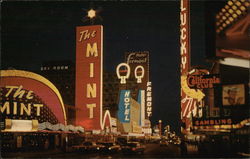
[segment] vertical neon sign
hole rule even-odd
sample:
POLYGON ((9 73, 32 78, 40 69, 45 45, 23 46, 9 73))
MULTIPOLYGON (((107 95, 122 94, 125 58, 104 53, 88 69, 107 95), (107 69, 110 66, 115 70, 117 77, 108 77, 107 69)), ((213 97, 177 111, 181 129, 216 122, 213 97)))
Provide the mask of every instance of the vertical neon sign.
MULTIPOLYGON (((190 27, 189 23, 190 19, 190 15, 189 0, 181 0, 180 7, 180 46, 181 44, 180 51, 180 55, 181 59, 180 63, 181 63, 180 69, 181 75, 182 78, 188 75, 188 72, 190 68, 190 27)), ((190 102, 187 101, 189 100, 184 100, 188 98, 187 97, 186 93, 183 90, 183 83, 181 83, 181 117, 182 119, 188 115, 188 114, 191 110, 190 102)))
POLYGON ((100 25, 96 25, 94 26, 82 26, 76 28, 76 97, 75 101, 76 107, 76 124, 83 126, 87 130, 96 130, 103 129, 106 118, 105 117, 108 115, 110 123, 110 115, 107 111, 104 116, 104 120, 102 122, 102 83, 103 61, 103 54, 102 50, 103 46, 102 45, 103 27, 100 25))

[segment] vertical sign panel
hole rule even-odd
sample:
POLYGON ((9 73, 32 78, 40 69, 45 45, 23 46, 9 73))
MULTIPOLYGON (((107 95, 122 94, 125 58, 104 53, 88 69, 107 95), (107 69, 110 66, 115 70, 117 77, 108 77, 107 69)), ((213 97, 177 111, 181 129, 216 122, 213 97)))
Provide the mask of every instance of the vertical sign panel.
POLYGON ((189 97, 184 90, 187 89, 186 84, 186 77, 188 74, 190 67, 190 19, 190 15, 189 0, 181 0, 180 7, 180 43, 181 47, 180 48, 180 55, 181 59, 180 63, 181 81, 181 118, 184 123, 186 123, 186 128, 187 130, 190 125, 190 123, 188 117, 189 116, 191 111, 194 109, 195 101, 193 101, 193 98, 189 97))
POLYGON ((144 126, 145 116, 145 90, 139 90, 138 98, 137 101, 140 105, 140 119, 139 124, 140 126, 144 126))
POLYGON ((76 124, 83 126, 87 130, 97 130, 101 129, 100 127, 102 99, 102 56, 102 35, 103 29, 101 25, 97 25, 95 26, 81 26, 76 28, 76 97, 75 101, 76 107, 76 124))
POLYGON ((147 82, 146 97, 146 114, 148 120, 152 115, 152 82, 147 82))
POLYGON ((130 90, 121 90, 120 93, 119 103, 118 118, 120 122, 125 123, 129 123, 130 121, 130 111, 131 99, 130 90))
POLYGON ((180 14, 180 40, 181 48, 180 46, 181 60, 181 75, 185 75, 188 73, 190 65, 190 24, 190 19, 189 17, 190 15, 189 0, 181 0, 181 4, 180 9, 181 13, 180 14))

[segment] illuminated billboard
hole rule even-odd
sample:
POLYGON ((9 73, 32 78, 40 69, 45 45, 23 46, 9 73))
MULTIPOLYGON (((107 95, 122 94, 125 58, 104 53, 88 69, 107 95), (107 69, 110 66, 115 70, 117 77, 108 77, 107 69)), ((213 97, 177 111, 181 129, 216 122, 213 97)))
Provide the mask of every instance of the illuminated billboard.
POLYGON ((0 107, 0 116, 1 120, 4 119, 25 119, 31 120, 36 119, 40 123, 47 121, 53 124, 61 123, 67 125, 67 120, 64 105, 62 98, 59 92, 55 86, 51 82, 45 78, 37 74, 31 72, 18 70, 1 70, 0 73, 1 79, 0 77, 1 96, 2 100, 0 107))
POLYGON ((140 52, 127 52, 125 55, 125 59, 127 63, 130 67, 132 73, 130 78, 135 79, 136 79, 136 82, 140 84, 139 85, 140 88, 145 90, 146 88, 147 81, 149 80, 149 52, 147 51, 144 51, 140 52))
POLYGON ((110 116, 109 112, 105 112, 103 121, 102 117, 103 113, 102 112, 102 90, 103 82, 102 84, 103 76, 103 31, 103 27, 100 25, 94 25, 92 26, 82 26, 76 27, 76 88, 75 100, 76 110, 76 124, 83 126, 87 130, 99 130, 104 128, 104 124, 108 121, 110 127, 110 116), (105 118, 107 116, 108 120, 105 118))
POLYGON ((225 85, 223 86, 222 95, 222 99, 223 97, 222 102, 223 106, 229 106, 240 105, 244 105, 245 103, 245 89, 244 84, 237 84, 233 85, 225 85))
POLYGON ((131 98, 130 90, 121 90, 120 93, 119 103, 118 110, 119 108, 118 113, 118 118, 121 123, 129 123, 130 121, 130 114, 131 98))
MULTIPOLYGON (((141 113, 145 113, 141 115, 141 124, 144 125, 143 120, 145 119, 149 119, 150 115, 151 117, 152 109, 152 95, 150 95, 151 101, 146 101, 148 97, 146 96, 147 94, 146 89, 147 90, 150 86, 150 90, 152 87, 152 85, 148 86, 148 83, 152 84, 149 81, 149 70, 150 72, 149 65, 149 52, 147 51, 138 51, 136 52, 126 52, 125 57, 125 59, 127 63, 130 67, 132 73, 130 78, 134 80, 137 84, 139 90, 137 94, 139 99, 141 95, 144 95, 140 93, 142 92, 140 91, 144 91, 145 93, 142 100, 142 97, 139 102, 139 100, 138 101, 141 105, 141 113), (147 104, 150 104, 150 106, 147 106, 147 104)), ((148 94, 149 94, 153 93, 150 91, 148 94)))

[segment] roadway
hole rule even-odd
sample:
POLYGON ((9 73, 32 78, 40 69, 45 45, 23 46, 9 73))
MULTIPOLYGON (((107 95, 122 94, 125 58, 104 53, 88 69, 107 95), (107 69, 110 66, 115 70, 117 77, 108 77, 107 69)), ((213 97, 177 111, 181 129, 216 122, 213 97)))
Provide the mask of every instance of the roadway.
POLYGON ((90 153, 85 153, 67 152, 69 153, 63 152, 55 152, 51 153, 47 152, 35 152, 37 153, 27 152, 23 153, 18 152, 9 154, 2 157, 13 158, 11 157, 20 158, 69 158, 76 158, 89 159, 87 158, 96 159, 110 159, 115 158, 113 159, 126 158, 171 158, 180 157, 180 150, 178 146, 174 145, 170 145, 162 147, 158 144, 154 143, 144 145, 146 146, 144 153, 145 154, 138 154, 134 155, 126 154, 127 155, 120 153, 122 152, 112 154, 108 154, 90 153))

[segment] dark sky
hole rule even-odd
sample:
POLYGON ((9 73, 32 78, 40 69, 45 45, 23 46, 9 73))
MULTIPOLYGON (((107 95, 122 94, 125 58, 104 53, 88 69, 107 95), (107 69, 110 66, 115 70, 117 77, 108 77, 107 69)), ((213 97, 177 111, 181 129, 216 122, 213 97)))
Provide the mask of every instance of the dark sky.
MULTIPOLYGON (((163 122, 163 125, 170 124, 174 131, 179 131, 180 110, 179 57, 179 1, 147 2, 132 2, 125 1, 121 2, 95 2, 91 5, 96 9, 101 8, 99 15, 102 19, 97 19, 96 23, 104 25, 104 66, 105 70, 115 72, 115 67, 124 60, 124 52, 131 51, 150 51, 150 70, 153 87, 153 113, 152 120, 153 126, 160 118, 163 122)), ((75 60, 75 27, 88 24, 81 21, 86 14, 85 9, 89 9, 91 3, 87 2, 65 2, 61 1, 57 2, 27 2, 7 2, 5 1, 1 3, 1 68, 4 69, 10 67, 32 71, 39 70, 41 63, 46 61, 57 60, 75 60)), ((192 56, 192 65, 204 65, 205 58, 204 41, 204 8, 201 2, 197 1, 191 2, 192 56)))

